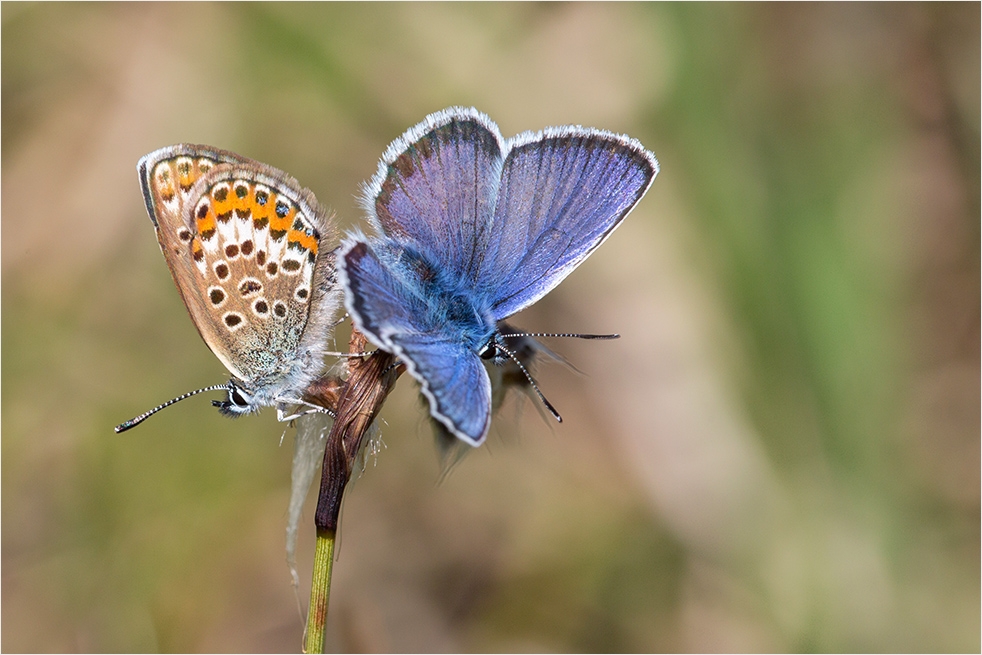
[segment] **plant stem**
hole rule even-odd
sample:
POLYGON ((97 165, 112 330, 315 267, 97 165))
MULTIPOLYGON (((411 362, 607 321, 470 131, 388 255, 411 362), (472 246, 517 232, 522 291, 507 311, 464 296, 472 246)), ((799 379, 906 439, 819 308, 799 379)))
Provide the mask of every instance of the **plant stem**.
POLYGON ((304 644, 304 653, 324 653, 326 626, 334 556, 335 534, 334 530, 318 530, 316 538, 311 593, 304 644))
MULTIPOLYGON (((326 407, 334 407, 335 420, 326 441, 320 491, 314 519, 317 532, 310 604, 303 650, 308 653, 323 653, 335 540, 343 492, 352 472, 363 438, 377 415, 386 397, 406 367, 395 364, 394 356, 382 351, 376 351, 366 358, 354 358, 350 360, 348 378, 338 387, 335 380, 325 377, 312 384, 305 395, 305 400, 326 407)), ((350 353, 363 353, 367 345, 366 337, 354 330, 349 345, 350 353)))

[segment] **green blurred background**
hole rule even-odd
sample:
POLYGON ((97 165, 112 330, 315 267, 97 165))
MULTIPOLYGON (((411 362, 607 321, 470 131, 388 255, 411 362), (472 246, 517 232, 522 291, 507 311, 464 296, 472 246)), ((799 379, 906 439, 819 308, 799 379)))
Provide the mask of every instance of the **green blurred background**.
MULTIPOLYGON (((527 329, 622 333, 620 341, 550 343, 587 375, 554 365, 538 368, 541 387, 566 418, 562 426, 541 419, 533 402, 514 398, 496 419, 487 445, 468 455, 444 481, 415 384, 404 378, 383 411, 383 450, 347 492, 332 598, 328 648, 351 651, 969 651, 980 650, 980 9, 978 4, 769 5, 499 4, 3 4, 2 11, 2 650, 7 651, 287 651, 300 649, 302 625, 283 553, 292 438, 271 412, 231 422, 200 398, 188 400, 122 437, 111 426, 184 391, 226 380, 226 372, 199 339, 172 284, 141 201, 134 165, 145 152, 180 141, 214 144, 287 170, 338 212, 343 228, 362 225, 355 195, 389 142, 433 110, 472 104, 495 119, 506 134, 576 122, 632 135, 657 154, 663 168, 648 195, 616 234, 551 295, 513 321, 527 329)), ((306 606, 313 541, 311 496, 300 535, 301 597, 306 606)))

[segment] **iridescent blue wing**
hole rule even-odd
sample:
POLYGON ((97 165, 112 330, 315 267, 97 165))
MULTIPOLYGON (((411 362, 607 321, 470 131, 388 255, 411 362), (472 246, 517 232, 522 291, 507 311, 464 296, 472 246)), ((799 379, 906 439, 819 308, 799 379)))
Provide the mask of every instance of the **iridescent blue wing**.
POLYGON ((342 247, 339 263, 341 281, 346 290, 346 305, 356 327, 378 346, 396 355, 405 363, 410 374, 420 382, 422 391, 429 401, 431 415, 457 437, 475 446, 483 442, 490 423, 491 407, 491 387, 489 377, 478 355, 466 346, 461 334, 456 334, 453 327, 440 319, 446 312, 434 298, 425 296, 411 274, 404 274, 403 249, 389 242, 373 240, 371 245, 360 240, 348 240, 342 247))
POLYGON ((399 356, 421 383, 434 417, 456 436, 474 445, 482 443, 490 421, 491 392, 489 379, 477 352, 494 331, 495 322, 535 302, 558 284, 604 240, 642 197, 657 172, 657 162, 638 142, 605 132, 569 127, 524 134, 504 143, 495 124, 474 109, 452 108, 430 116, 390 145, 373 180, 364 188, 364 204, 381 239, 348 241, 341 254, 340 269, 347 294, 346 305, 355 323, 374 344, 399 356))
POLYGON ((421 391, 429 401, 431 415, 457 437, 474 446, 479 446, 484 440, 490 424, 492 396, 491 382, 480 358, 472 351, 458 341, 447 340, 444 334, 402 334, 393 338, 394 351, 407 364, 407 369, 421 384, 421 391))
POLYGON ((427 319, 429 313, 427 300, 416 293, 401 279, 394 267, 382 262, 376 253, 365 241, 349 239, 343 242, 338 262, 340 280, 346 291, 345 305, 356 326, 379 347, 391 346, 391 334, 427 332, 433 328, 427 319))
POLYGON ((503 319, 537 301, 557 285, 592 253, 611 233, 644 195, 659 170, 654 156, 635 140, 603 131, 573 127, 561 127, 517 136, 509 141, 490 233, 484 244, 485 252, 480 260, 474 288, 487 292, 495 319, 503 319))
POLYGON ((475 109, 451 108, 431 115, 391 144, 383 156, 377 173, 363 190, 363 203, 373 224, 380 233, 399 243, 412 245, 432 264, 439 267, 455 281, 473 279, 477 267, 483 258, 503 160, 503 140, 495 124, 475 109))

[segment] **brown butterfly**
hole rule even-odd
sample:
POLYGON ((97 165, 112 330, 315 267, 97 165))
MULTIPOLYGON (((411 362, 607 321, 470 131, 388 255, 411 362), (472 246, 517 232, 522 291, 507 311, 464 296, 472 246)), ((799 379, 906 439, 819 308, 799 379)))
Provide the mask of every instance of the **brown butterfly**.
POLYGON ((153 151, 139 161, 138 168, 144 199, 165 259, 192 320, 206 344, 231 373, 229 382, 185 394, 116 427, 117 433, 133 427, 161 409, 201 391, 226 390, 227 398, 214 403, 224 415, 236 416, 257 411, 265 406, 276 406, 282 420, 286 406, 300 404, 304 389, 322 372, 326 343, 343 294, 336 280, 334 247, 338 234, 331 215, 319 205, 313 194, 284 172, 230 152, 207 146, 180 144, 153 151))

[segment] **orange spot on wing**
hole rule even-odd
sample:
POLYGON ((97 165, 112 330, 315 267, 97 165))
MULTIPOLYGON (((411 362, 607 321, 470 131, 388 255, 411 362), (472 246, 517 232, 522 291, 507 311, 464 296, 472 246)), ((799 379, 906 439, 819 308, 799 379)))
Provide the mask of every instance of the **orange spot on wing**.
POLYGON ((157 180, 156 188, 158 196, 166 202, 170 202, 176 194, 175 187, 171 181, 163 181, 157 180))
POLYGON ((196 218, 196 227, 199 235, 203 235, 208 232, 214 232, 216 228, 216 216, 212 205, 210 205, 208 213, 202 218, 196 218))
POLYGON ((153 184, 158 195, 168 203, 175 196, 176 192, 171 167, 168 162, 161 162, 156 168, 153 175, 153 184))
POLYGON ((247 185, 248 192, 243 197, 239 197, 235 190, 241 185, 237 184, 233 184, 230 197, 233 209, 240 212, 244 212, 252 208, 255 188, 252 184, 247 185))
POLYGON ((252 212, 253 221, 260 221, 263 219, 269 219, 272 214, 272 210, 271 197, 267 199, 266 203, 262 205, 257 202, 254 193, 249 198, 250 202, 249 207, 252 212))
MULTIPOLYGON (((296 208, 289 204, 289 210, 286 215, 281 219, 274 210, 270 213, 270 230, 286 232, 291 229, 296 213, 296 208)), ((275 210, 275 202, 273 206, 275 210)))
POLYGON ((306 250, 310 251, 314 254, 317 255, 318 244, 317 239, 313 236, 298 230, 291 230, 288 234, 288 244, 297 243, 306 250))
POLYGON ((215 214, 224 214, 230 212, 232 209, 231 191, 223 201, 219 201, 213 194, 212 197, 213 202, 212 206, 215 214))
POLYGON ((174 167, 175 177, 179 186, 183 189, 189 189, 196 180, 198 176, 195 166, 191 162, 183 161, 179 164, 175 163, 174 167))

